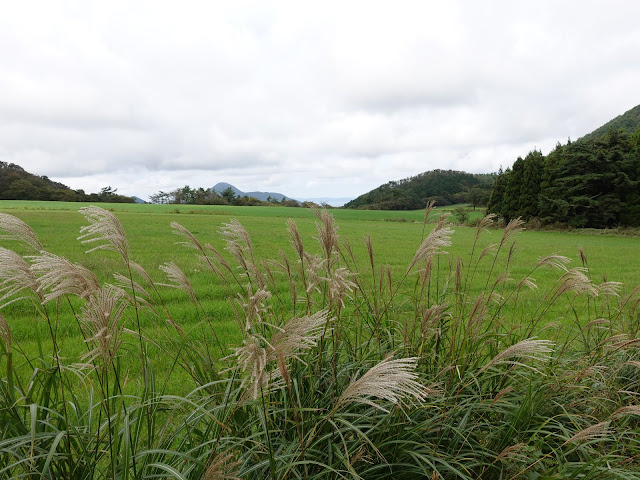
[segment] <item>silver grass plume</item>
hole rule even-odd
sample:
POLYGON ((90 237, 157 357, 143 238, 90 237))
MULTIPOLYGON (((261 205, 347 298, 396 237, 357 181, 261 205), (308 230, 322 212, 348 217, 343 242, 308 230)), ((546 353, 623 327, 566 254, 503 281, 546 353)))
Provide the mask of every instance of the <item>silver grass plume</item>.
POLYGON ((226 243, 226 249, 235 257, 237 261, 243 265, 250 260, 253 254, 253 246, 249 234, 240 222, 233 218, 228 224, 224 224, 220 231, 226 243))
POLYGON ((481 219, 476 228, 475 237, 476 242, 483 231, 484 231, 494 223, 494 219, 496 215, 492 213, 489 213, 481 219))
POLYGON ((501 248, 506 242, 519 233, 523 230, 524 221, 522 221, 520 217, 513 219, 508 223, 503 232, 503 234, 499 243, 501 248))
POLYGON ((115 358, 121 342, 120 336, 123 329, 121 320, 129 304, 124 290, 112 285, 107 285, 97 291, 87 299, 87 303, 83 306, 80 318, 87 331, 87 343, 92 344, 94 348, 83 357, 89 362, 101 357, 104 367, 115 358))
POLYGON ((294 358, 299 359, 298 353, 316 346, 318 340, 326 330, 326 326, 328 319, 328 312, 323 310, 312 315, 294 318, 288 321, 278 332, 274 334, 270 341, 270 347, 273 353, 286 359, 294 358))
POLYGON ((297 227, 297 225, 293 219, 289 218, 287 222, 288 230, 291 239, 291 243, 299 258, 303 258, 304 252, 304 248, 302 239, 297 227))
POLYGON ((612 432, 610 428, 610 421, 604 421, 591 426, 584 429, 580 431, 568 439, 564 444, 571 443, 582 443, 586 441, 610 436, 612 432))
POLYGON ((258 289, 254 295, 251 284, 247 284, 247 300, 245 303, 243 297, 240 297, 240 302, 245 314, 245 330, 249 331, 254 324, 262 321, 262 314, 266 313, 268 309, 268 304, 266 303, 271 297, 271 293, 263 288, 258 289))
POLYGON ((299 353, 317 345, 317 341, 325 331, 328 315, 325 310, 312 315, 291 319, 273 335, 269 341, 257 335, 248 335, 243 342, 243 346, 235 349, 234 354, 237 359, 238 365, 247 375, 243 383, 248 384, 251 397, 255 399, 261 390, 266 391, 281 386, 288 375, 285 362, 291 359, 299 359, 299 353), (271 367, 274 362, 278 363, 276 367, 271 367))
POLYGON ((232 461, 234 456, 233 453, 223 452, 216 455, 210 460, 209 465, 204 475, 203 480, 241 480, 241 478, 237 476, 234 471, 241 463, 237 461, 232 461))
POLYGON ((356 275, 350 272, 347 268, 341 267, 332 271, 328 280, 328 290, 329 300, 331 305, 336 305, 340 308, 344 308, 344 300, 348 295, 350 293, 356 291, 357 285, 351 279, 356 275))
POLYGON ((43 248, 39 240, 33 230, 23 221, 12 215, 4 213, 0 213, 0 239, 13 240, 17 241, 38 251, 42 251, 43 248))
POLYGON ((622 282, 606 281, 597 286, 598 295, 611 296, 620 296, 619 292, 622 287, 622 282))
POLYGON ((173 262, 168 262, 158 267, 167 275, 169 281, 174 283, 167 284, 159 283, 158 285, 166 286, 178 289, 188 294, 193 302, 197 303, 197 297, 195 292, 189 279, 180 268, 180 267, 173 262))
POLYGON ((622 407, 616 410, 612 415, 612 416, 621 415, 633 415, 640 416, 640 405, 630 405, 628 406, 622 407))
POLYGON ((99 207, 94 206, 84 207, 79 210, 91 224, 80 228, 81 235, 77 238, 83 243, 88 243, 103 242, 87 251, 87 253, 100 249, 116 251, 121 255, 126 263, 129 264, 129 246, 124 229, 116 216, 112 213, 99 207))
POLYGON ((526 460, 526 455, 519 453, 526 447, 526 443, 519 443, 512 445, 505 448, 497 455, 493 463, 506 461, 512 459, 521 459, 526 460))
POLYGON ((326 260, 316 254, 309 254, 308 252, 304 252, 305 265, 306 267, 305 272, 307 283, 306 293, 310 295, 313 291, 320 292, 319 286, 323 277, 320 276, 320 271, 325 267, 326 260))
POLYGON ((280 370, 278 368, 267 370, 268 364, 271 359, 266 347, 261 346, 261 337, 254 335, 248 335, 243 342, 243 346, 235 349, 234 354, 241 370, 248 374, 243 380, 243 385, 249 385, 249 396, 255 400, 258 396, 260 392, 267 392, 284 384, 280 370))
POLYGON ((449 227, 439 226, 442 224, 438 224, 423 241, 417 250, 407 270, 408 273, 417 264, 439 253, 447 253, 445 252, 441 252, 440 249, 451 245, 450 237, 453 232, 449 227))
POLYGON ((255 262, 253 246, 252 242, 248 233, 241 223, 234 218, 227 224, 223 224, 223 227, 219 230, 225 240, 226 248, 237 261, 248 277, 257 283, 262 289, 266 284, 266 279, 264 275, 260 270, 255 262))
POLYGON ((190 231, 180 224, 174 221, 170 223, 173 233, 186 239, 185 241, 175 243, 204 252, 204 248, 194 235, 190 231))
POLYGON ((314 208, 313 212, 320 221, 321 222, 316 222, 316 226, 318 234, 316 238, 320 244, 324 252, 325 259, 331 259, 333 252, 337 250, 338 246, 338 237, 337 232, 338 228, 335 224, 333 216, 325 209, 314 208))
POLYGON ((570 263, 570 259, 565 256, 554 254, 546 256, 539 259, 536 268, 544 266, 561 270, 565 272, 569 269, 565 266, 570 263))
MULTIPOLYGON (((29 265, 22 256, 10 250, 0 247, 0 304, 24 290, 29 290, 38 294, 39 286, 39 281, 29 265)), ((2 308, 9 304, 19 300, 25 297, 15 297, 0 306, 2 308)))
POLYGON ((357 380, 351 382, 338 399, 336 405, 336 409, 348 403, 362 403, 387 412, 389 411, 372 400, 374 399, 385 400, 397 406, 403 401, 422 403, 430 391, 418 381, 418 375, 414 372, 418 361, 416 357, 397 359, 390 356, 371 368, 357 380))
MULTIPOLYGON (((421 330, 422 337, 424 337, 428 334, 437 333, 438 331, 437 327, 445 316, 445 311, 450 307, 444 303, 442 304, 435 304, 425 310, 422 315, 421 330)), ((446 314, 448 317, 451 314, 446 314)))
POLYGON ((33 272, 39 276, 39 283, 38 292, 43 295, 43 302, 45 303, 64 295, 70 294, 86 298, 100 288, 98 279, 91 271, 81 265, 73 263, 63 257, 58 256, 51 253, 46 252, 37 256, 28 257, 32 263, 31 268, 33 272))
POLYGON ((523 366, 539 373, 539 371, 533 367, 522 362, 523 358, 532 361, 544 362, 548 360, 551 352, 553 351, 554 342, 547 340, 525 339, 509 347, 498 354, 480 369, 478 374, 496 365, 503 364, 523 366))
POLYGON ((581 267, 575 267, 568 270, 560 277, 557 294, 560 295, 569 291, 573 291, 577 293, 586 293, 595 298, 598 294, 598 290, 584 272, 586 270, 581 267))

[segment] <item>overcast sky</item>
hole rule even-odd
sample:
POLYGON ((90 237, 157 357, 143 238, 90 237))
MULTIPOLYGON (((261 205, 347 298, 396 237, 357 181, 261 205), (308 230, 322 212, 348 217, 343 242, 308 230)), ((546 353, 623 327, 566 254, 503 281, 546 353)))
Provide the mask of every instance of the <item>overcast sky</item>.
POLYGON ((624 0, 588 1, 317 1, 250 1, 23 0, 3 2, 0 17, 0 161, 16 163, 28 171, 55 179, 75 189, 96 192, 108 184, 123 194, 143 197, 184 186, 209 187, 223 180, 243 190, 277 191, 294 198, 330 197, 353 198, 384 183, 434 169, 493 172, 536 147, 546 154, 559 141, 578 138, 640 103, 640 2, 624 0))

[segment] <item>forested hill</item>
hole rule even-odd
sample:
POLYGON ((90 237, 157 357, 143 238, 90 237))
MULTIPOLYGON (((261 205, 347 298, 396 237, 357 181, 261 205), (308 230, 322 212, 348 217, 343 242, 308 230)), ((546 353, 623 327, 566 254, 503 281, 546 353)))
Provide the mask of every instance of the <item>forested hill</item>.
POLYGON ((28 172, 18 165, 12 163, 0 162, 0 200, 32 200, 55 201, 78 201, 101 202, 128 203, 135 202, 134 198, 116 194, 116 190, 106 186, 100 193, 87 194, 82 190, 73 190, 65 185, 51 180, 45 176, 39 176, 28 172))
POLYGON ((344 208, 376 209, 385 210, 408 210, 424 208, 429 200, 434 200, 438 206, 448 205, 458 203, 470 203, 475 206, 485 204, 488 199, 496 174, 473 174, 459 171, 445 170, 433 170, 402 180, 389 182, 345 204, 344 208))
POLYGON ((558 146, 545 157, 540 151, 530 152, 524 159, 518 158, 512 167, 499 174, 492 191, 487 210, 508 220, 518 217, 528 220, 536 218, 543 224, 561 223, 576 227, 603 228, 621 226, 640 227, 640 118, 638 114, 640 108, 636 107, 608 124, 612 127, 604 133, 599 129, 577 141, 558 146), (624 128, 613 128, 623 124, 624 128))
POLYGON ((618 116, 592 132, 580 138, 579 141, 584 141, 601 139, 604 136, 611 130, 622 130, 629 134, 633 134, 640 124, 640 105, 639 105, 618 116))

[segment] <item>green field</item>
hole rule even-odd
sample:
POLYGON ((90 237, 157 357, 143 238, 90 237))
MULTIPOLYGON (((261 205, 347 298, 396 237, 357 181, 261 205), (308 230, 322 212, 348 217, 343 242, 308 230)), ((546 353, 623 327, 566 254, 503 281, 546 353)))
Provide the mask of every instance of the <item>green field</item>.
MULTIPOLYGON (((43 431, 35 478, 54 469, 63 477, 88 462, 109 477, 154 478, 200 478, 216 452, 209 439, 224 446, 242 478, 335 478, 361 478, 418 478, 406 472, 437 478, 517 478, 523 472, 551 474, 559 461, 577 476, 583 471, 603 472, 616 457, 640 453, 634 436, 610 452, 595 440, 569 448, 580 431, 634 406, 640 378, 628 365, 640 364, 634 345, 638 332, 639 238, 587 232, 521 231, 505 236, 504 228, 451 225, 453 233, 435 225, 446 210, 435 209, 424 223, 425 212, 330 210, 331 217, 302 208, 104 204, 126 231, 130 260, 146 270, 152 282, 135 271, 119 252, 87 249, 105 242, 81 244, 80 228, 89 224, 76 203, 0 201, 0 211, 19 218, 33 229, 45 250, 90 269, 102 285, 116 282, 115 273, 130 296, 112 337, 88 327, 87 298, 64 294, 40 307, 35 292, 1 309, 7 327, 0 326, 0 366, 9 372, 0 392, 0 420, 7 426, 0 442, 0 475, 24 472, 21 458, 34 449, 30 432, 43 431), (376 428, 369 420, 382 411, 370 402, 376 391, 340 414, 347 402, 339 392, 388 354, 411 358, 428 390, 441 392, 427 399, 409 382, 396 395, 414 395, 418 409, 406 409, 411 421, 393 407, 376 428), (313 337, 292 351, 277 343, 297 317, 315 321, 326 310, 332 327, 295 335, 313 337), (161 284, 173 284, 159 267, 172 261, 179 266, 191 282, 193 293, 161 284), (172 221, 189 230, 205 248, 210 265, 198 258, 198 251, 180 244, 185 238, 174 233, 172 221), (270 352, 285 352, 271 372, 286 374, 278 391, 266 386, 260 372, 275 361, 270 352), (351 461, 363 449, 398 467, 379 472, 375 460, 362 463, 357 476, 351 461), (68 434, 65 457, 52 454, 70 428, 91 445, 80 451, 68 434), (288 220, 293 219, 303 242, 303 263, 290 239, 288 220), (537 264, 551 253, 571 260, 562 270, 537 264), (512 442, 527 449, 521 456, 500 460, 512 442), (237 219, 251 238, 251 247, 243 244, 242 232, 228 228, 237 219), (81 413, 95 410, 112 419, 108 426, 81 413), (336 229, 339 239, 327 249, 322 242, 336 229), (556 346, 550 363, 540 366, 550 345, 556 346), (53 410, 62 418, 59 425, 48 418, 53 410), (88 351, 102 352, 106 357, 86 357, 88 351), (535 283, 536 289, 524 287, 524 277, 535 283), (234 240, 241 257, 231 254, 234 240), (130 281, 141 284, 132 295, 130 281), (191 409, 203 414, 192 421, 191 409), (405 457, 416 448, 420 457, 405 457), (80 409, 75 418, 66 409, 80 409)), ((29 263, 40 253, 5 237, 0 245, 24 255, 29 263)), ((2 285, 6 290, 13 280, 4 274, 2 285)), ((391 393, 377 398, 396 404, 391 393)), ((616 428, 635 428, 627 421, 616 428)))
MULTIPOLYGON (((175 262, 188 274, 208 314, 220 324, 221 335, 227 340, 239 340, 233 313, 222 288, 196 257, 193 250, 176 244, 182 239, 172 233, 170 222, 177 222, 187 228, 203 243, 209 243, 224 253, 225 245, 219 231, 224 224, 236 218, 248 231, 258 257, 276 259, 282 251, 292 260, 293 253, 285 222, 291 217, 295 220, 307 248, 315 254, 321 251, 315 239, 317 217, 308 209, 277 207, 191 206, 132 204, 106 204, 101 206, 115 212, 123 225, 130 244, 132 259, 144 267, 159 284, 166 280, 158 267, 167 262, 175 262)), ((581 246, 587 256, 590 275, 595 284, 606 280, 624 283, 622 293, 640 285, 640 271, 635 261, 640 243, 640 238, 579 233, 532 231, 525 230, 517 236, 515 256, 509 268, 512 283, 527 275, 541 257, 553 253, 571 258, 570 266, 581 266, 578 250, 581 246)), ((401 277, 425 234, 433 227, 437 215, 448 210, 436 210, 431 215, 429 224, 423 225, 424 211, 379 211, 334 209, 330 212, 335 218, 340 239, 350 244, 356 257, 360 278, 370 281, 371 273, 368 263, 364 237, 370 235, 378 266, 389 265, 395 279, 401 277)), ((112 282, 112 272, 126 273, 117 253, 101 251, 85 253, 88 247, 77 240, 81 227, 87 223, 77 209, 90 204, 54 202, 2 201, 0 211, 16 216, 31 226, 41 241, 45 250, 86 266, 105 282, 112 282)), ((446 249, 448 255, 438 258, 443 280, 449 275, 458 257, 467 265, 475 232, 473 227, 454 225, 451 246, 446 249)), ((181 322, 189 326, 201 319, 194 317, 187 295, 166 288, 163 292, 181 322)), ((7 308, 5 316, 21 318, 11 323, 17 338, 27 339, 36 333, 23 304, 7 308)), ((548 291, 559 276, 559 272, 543 268, 534 275, 539 293, 548 291)), ((502 232, 498 228, 483 232, 476 254, 489 243, 499 242, 502 232)), ((478 277, 482 278, 492 263, 486 258, 479 266, 478 277)), ((527 294, 528 305, 535 305, 538 296, 535 292, 527 294)), ((70 324, 69 341, 80 345, 73 333, 74 326, 70 324)), ((15 246, 15 242, 2 241, 7 249, 15 246)))

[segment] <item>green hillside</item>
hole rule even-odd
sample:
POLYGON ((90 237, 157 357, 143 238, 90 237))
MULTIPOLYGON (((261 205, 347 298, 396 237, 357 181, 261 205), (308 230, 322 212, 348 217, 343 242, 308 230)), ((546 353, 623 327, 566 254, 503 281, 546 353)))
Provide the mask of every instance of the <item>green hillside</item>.
POLYGON ((580 138, 578 141, 588 141, 600 139, 611 130, 621 130, 629 134, 633 134, 637 130, 640 125, 640 105, 638 105, 601 126, 592 132, 580 138))
POLYGON ((447 170, 433 170, 411 177, 397 181, 391 181, 345 204, 345 208, 351 208, 385 210, 411 210, 424 208, 429 200, 435 201, 437 206, 442 206, 466 202, 474 205, 484 205, 488 199, 496 174, 473 174, 459 171, 447 170))
POLYGON ((116 190, 106 186, 100 193, 87 194, 82 190, 74 190, 61 183, 53 181, 45 176, 39 176, 28 172, 18 165, 12 163, 0 162, 0 200, 29 200, 78 202, 76 201, 130 203, 136 202, 134 198, 116 194, 116 190))

